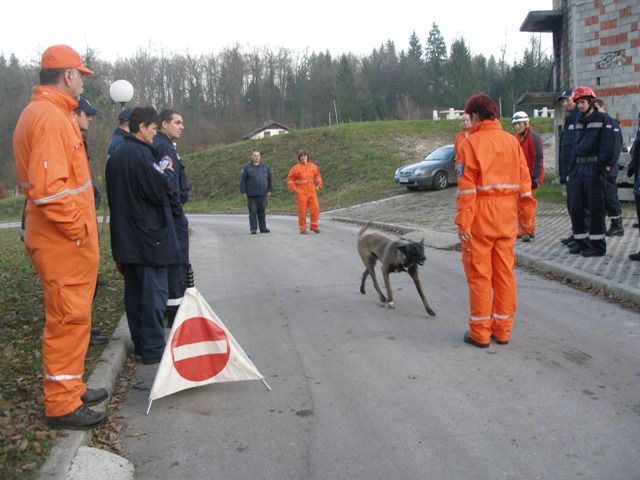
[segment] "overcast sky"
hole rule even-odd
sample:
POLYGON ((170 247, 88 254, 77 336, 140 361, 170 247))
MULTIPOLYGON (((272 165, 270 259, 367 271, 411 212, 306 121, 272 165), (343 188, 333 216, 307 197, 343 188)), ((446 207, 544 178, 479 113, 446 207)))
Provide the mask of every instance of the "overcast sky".
MULTIPOLYGON (((552 0, 435 0, 358 1, 338 0, 307 2, 299 0, 282 0, 278 2, 185 0, 109 1, 92 0, 65 2, 34 0, 11 0, 3 3, 0 25, 0 52, 7 56, 14 52, 21 61, 37 61, 41 52, 52 44, 65 43, 82 53, 89 47, 97 51, 100 58, 109 61, 129 56, 140 48, 155 53, 216 53, 237 43, 248 51, 258 47, 287 48, 295 52, 329 50, 333 55, 349 52, 365 56, 388 39, 394 41, 398 51, 407 49, 409 37, 414 29, 424 46, 433 22, 437 23, 445 39, 448 49, 455 38, 464 37, 474 55, 479 54, 499 56, 502 45, 507 45, 507 59, 520 59, 532 33, 518 31, 529 10, 548 10, 552 8, 552 0)), ((551 55, 551 34, 542 34, 542 47, 551 55)))

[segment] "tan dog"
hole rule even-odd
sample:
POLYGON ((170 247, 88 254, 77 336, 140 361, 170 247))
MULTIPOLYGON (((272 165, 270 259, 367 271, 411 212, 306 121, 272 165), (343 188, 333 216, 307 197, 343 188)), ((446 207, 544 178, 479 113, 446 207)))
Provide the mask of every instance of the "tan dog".
POLYGON ((392 291, 389 279, 389 273, 407 271, 413 280, 425 308, 429 315, 435 316, 436 314, 431 308, 422 290, 418 274, 418 265, 423 265, 426 260, 423 241, 419 243, 403 239, 393 240, 376 233, 364 233, 369 227, 369 223, 361 228, 358 235, 358 252, 366 268, 362 276, 360 292, 365 295, 365 282, 368 275, 370 275, 381 302, 387 303, 388 308, 395 308, 392 291), (374 267, 378 260, 380 260, 383 277, 387 293, 386 299, 381 291, 376 278, 374 267))

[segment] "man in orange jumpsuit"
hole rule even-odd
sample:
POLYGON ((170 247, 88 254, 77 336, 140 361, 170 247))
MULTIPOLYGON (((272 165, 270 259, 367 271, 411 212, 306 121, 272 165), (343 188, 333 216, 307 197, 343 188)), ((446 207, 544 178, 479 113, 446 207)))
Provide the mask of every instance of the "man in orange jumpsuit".
POLYGON ((13 140, 15 161, 21 189, 26 196, 24 241, 29 255, 42 284, 45 310, 45 322, 43 338, 44 388, 45 414, 51 426, 78 429, 91 428, 106 422, 108 414, 87 408, 109 397, 105 389, 88 389, 83 381, 83 373, 91 326, 91 307, 98 269, 98 236, 92 184, 87 156, 78 124, 73 118, 73 111, 78 105, 77 99, 83 89, 83 76, 94 73, 84 66, 78 53, 66 45, 56 45, 47 49, 41 58, 40 85, 33 88, 32 101, 22 112, 16 127, 13 140))
POLYGON ((532 220, 536 202, 532 195, 530 174, 521 148, 517 139, 503 130, 498 119, 497 106, 490 97, 482 94, 470 97, 466 102, 465 111, 470 114, 473 126, 467 139, 462 146, 456 165, 458 181, 457 210, 455 220, 461 242, 463 267, 467 278, 470 302, 469 330, 465 332, 464 341, 479 348, 489 347, 491 336, 498 344, 505 344, 509 342, 516 305, 516 290, 514 246, 516 237, 516 226, 518 222, 526 229, 532 220))
POLYGON ((317 195, 317 191, 322 189, 322 180, 319 169, 316 164, 312 162, 308 152, 301 150, 298 155, 298 163, 292 167, 288 174, 288 189, 296 194, 296 199, 300 234, 307 234, 306 217, 306 213, 309 209, 311 222, 310 229, 316 233, 320 233, 318 221, 320 210, 317 195))

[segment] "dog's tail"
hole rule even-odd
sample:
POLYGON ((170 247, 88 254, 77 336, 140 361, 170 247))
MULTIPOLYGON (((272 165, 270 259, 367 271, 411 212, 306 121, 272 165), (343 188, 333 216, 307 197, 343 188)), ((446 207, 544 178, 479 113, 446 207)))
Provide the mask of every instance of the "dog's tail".
POLYGON ((358 238, 361 238, 366 230, 372 225, 369 223, 365 223, 367 224, 363 225, 358 234, 358 238))

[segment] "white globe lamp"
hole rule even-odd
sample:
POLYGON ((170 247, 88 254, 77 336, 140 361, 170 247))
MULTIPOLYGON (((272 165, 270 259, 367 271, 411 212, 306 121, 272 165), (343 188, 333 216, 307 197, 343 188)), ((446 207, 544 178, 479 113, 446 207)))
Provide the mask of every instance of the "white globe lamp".
POLYGON ((114 82, 112 84, 109 91, 111 99, 116 103, 120 104, 123 109, 125 104, 130 101, 133 97, 134 93, 134 89, 132 85, 129 81, 121 79, 114 82))

